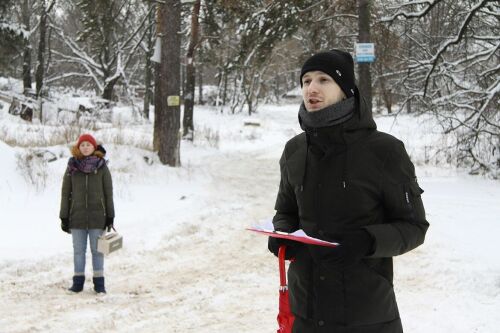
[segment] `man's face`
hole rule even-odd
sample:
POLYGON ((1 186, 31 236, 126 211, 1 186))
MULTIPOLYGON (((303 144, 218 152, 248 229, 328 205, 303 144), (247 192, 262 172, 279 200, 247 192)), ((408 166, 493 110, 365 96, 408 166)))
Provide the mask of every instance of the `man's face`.
POLYGON ((302 94, 305 106, 308 112, 312 112, 316 111, 336 103, 346 98, 345 94, 331 76, 321 71, 309 71, 302 78, 302 94))
POLYGON ((95 150, 94 146, 90 143, 88 141, 84 141, 80 144, 79 148, 80 152, 86 157, 86 156, 90 156, 95 150))

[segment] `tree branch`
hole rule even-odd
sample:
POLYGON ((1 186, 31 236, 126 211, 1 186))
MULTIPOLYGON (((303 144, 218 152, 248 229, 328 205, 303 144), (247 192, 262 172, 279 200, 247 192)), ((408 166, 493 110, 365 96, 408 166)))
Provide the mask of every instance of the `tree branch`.
POLYGON ((403 4, 399 7, 391 7, 388 9, 394 9, 398 8, 398 10, 395 14, 390 17, 384 17, 379 20, 379 22, 391 22, 400 16, 402 16, 408 19, 413 18, 419 18, 424 17, 427 13, 431 11, 434 6, 443 1, 443 0, 428 0, 424 1, 413 1, 403 4), (406 6, 421 5, 419 4, 424 4, 429 5, 420 11, 416 12, 407 12, 400 9, 406 6))
POLYGON ((430 77, 434 71, 437 65, 438 60, 440 59, 442 55, 451 45, 455 45, 459 43, 462 39, 468 26, 475 14, 480 8, 484 7, 487 3, 493 0, 483 0, 476 5, 476 6, 471 9, 461 27, 457 36, 444 44, 439 50, 433 58, 433 59, 428 62, 431 64, 431 68, 428 72, 425 79, 423 96, 425 96, 427 92, 428 85, 430 77))

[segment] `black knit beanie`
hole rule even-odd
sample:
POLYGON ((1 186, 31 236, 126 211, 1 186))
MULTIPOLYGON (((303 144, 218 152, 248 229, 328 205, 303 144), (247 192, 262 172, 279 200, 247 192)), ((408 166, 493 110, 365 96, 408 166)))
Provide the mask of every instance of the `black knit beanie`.
POLYGON ((332 49, 332 50, 321 52, 314 55, 307 59, 302 67, 300 77, 300 85, 303 86, 302 78, 307 72, 319 70, 331 76, 340 87, 345 94, 347 98, 354 96, 355 85, 354 64, 352 56, 348 53, 344 51, 336 49, 332 49))

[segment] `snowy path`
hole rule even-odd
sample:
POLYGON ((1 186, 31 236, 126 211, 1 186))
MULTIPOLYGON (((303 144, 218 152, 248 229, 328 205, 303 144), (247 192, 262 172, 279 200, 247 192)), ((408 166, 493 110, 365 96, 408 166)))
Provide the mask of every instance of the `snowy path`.
MULTIPOLYGON (((183 201, 177 200, 184 192, 177 188, 169 188, 161 169, 150 168, 156 173, 151 183, 140 177, 131 179, 133 190, 122 187, 120 197, 121 230, 125 235, 126 248, 106 260, 107 296, 99 297, 93 294, 89 276, 84 293, 77 295, 66 294, 72 268, 68 237, 54 227, 59 186, 49 187, 44 196, 0 193, 5 221, 19 221, 4 225, 0 236, 1 246, 7 243, 6 252, 12 253, 30 246, 31 250, 40 248, 41 260, 25 254, 0 261, 0 333, 55 332, 236 332, 265 333, 276 332, 275 316, 277 309, 277 262, 268 252, 265 237, 254 235, 243 229, 257 221, 272 215, 279 176, 278 160, 282 147, 282 138, 293 136, 293 118, 275 110, 267 115, 276 117, 264 123, 265 131, 276 138, 265 137, 247 141, 244 153, 229 149, 193 159, 192 166, 196 173, 207 173, 200 179, 194 177, 183 201), (154 247, 142 241, 157 229, 160 240, 154 247), (37 247, 31 246, 37 232, 42 237, 37 247), (24 209, 26 199, 30 200, 30 209, 24 209), (24 232, 33 234, 17 240, 24 232), (25 230, 24 222, 32 229, 25 230), (263 143, 274 142, 270 147, 263 143)), ((423 198, 431 226, 425 244, 417 250, 395 259, 395 288, 406 333, 436 333, 498 333, 498 314, 500 310, 500 261, 498 257, 498 237, 500 233, 500 188, 498 182, 479 178, 448 170, 417 165, 417 174, 425 191, 423 198)), ((5 180, 11 188, 18 188, 21 183, 12 176, 5 180)), ((2 156, 4 162, 13 153, 8 149, 2 156)), ((126 174, 117 180, 126 181, 130 175, 126 174)), ((175 185, 177 181, 172 171, 171 181, 175 185)), ((118 147, 114 149, 115 156, 121 155, 118 147)), ((63 164, 53 168, 64 170, 63 164)))
POLYGON ((275 266, 266 249, 266 238, 252 235, 243 229, 253 222, 271 214, 277 185, 278 167, 276 158, 260 158, 258 154, 247 155, 244 159, 223 157, 210 164, 213 181, 211 195, 206 207, 200 207, 188 212, 193 223, 182 226, 162 239, 158 248, 134 253, 133 249, 125 249, 122 253, 112 256, 106 263, 108 294, 104 297, 96 297, 91 291, 89 277, 84 293, 79 295, 67 295, 64 291, 68 284, 66 265, 71 264, 71 258, 58 256, 47 260, 19 265, 4 266, 0 275, 0 292, 2 299, 0 306, 0 332, 190 332, 266 332, 274 329, 274 317, 277 301, 274 297, 276 292, 275 266))

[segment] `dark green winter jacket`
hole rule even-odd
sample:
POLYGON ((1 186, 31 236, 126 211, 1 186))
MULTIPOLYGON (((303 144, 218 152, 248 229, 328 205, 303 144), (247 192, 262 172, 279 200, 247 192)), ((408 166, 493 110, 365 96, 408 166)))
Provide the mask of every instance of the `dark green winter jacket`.
POLYGON ((60 219, 69 218, 69 227, 72 229, 105 229, 106 216, 113 219, 115 215, 114 211, 112 178, 108 168, 105 164, 94 172, 89 174, 78 171, 72 174, 67 170, 64 175, 62 189, 60 215, 60 219))
POLYGON ((345 123, 328 128, 308 129, 290 140, 286 145, 280 161, 281 180, 275 208, 277 212, 273 220, 275 229, 293 231, 301 228, 310 236, 332 241, 330 234, 362 228, 366 229, 374 239, 373 254, 351 267, 343 269, 313 259, 317 246, 309 245, 297 245, 295 259, 289 266, 288 280, 292 312, 296 315, 312 321, 314 326, 299 333, 317 332, 334 333, 340 332, 357 333, 401 333, 402 329, 393 287, 393 257, 409 251, 423 243, 428 226, 421 198, 422 191, 417 182, 414 169, 402 142, 390 135, 377 131, 370 111, 356 94, 355 115, 345 123))

